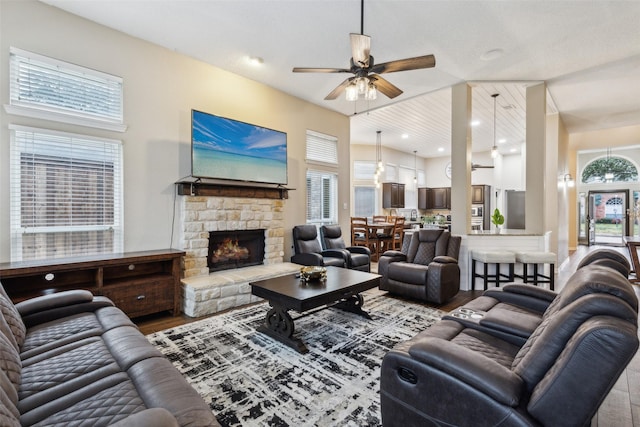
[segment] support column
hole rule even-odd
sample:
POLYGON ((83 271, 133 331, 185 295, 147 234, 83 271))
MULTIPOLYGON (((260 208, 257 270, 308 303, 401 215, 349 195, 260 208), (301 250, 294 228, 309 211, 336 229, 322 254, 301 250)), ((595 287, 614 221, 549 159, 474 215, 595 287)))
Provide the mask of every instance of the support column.
POLYGON ((544 233, 545 185, 545 173, 546 155, 546 87, 545 82, 526 87, 526 183, 525 206, 526 210, 525 221, 526 232, 544 233))
POLYGON ((452 169, 451 184, 451 196, 452 234, 465 235, 470 231, 471 214, 470 210, 471 202, 471 131, 472 91, 470 86, 465 82, 452 87, 452 110, 451 133, 452 137, 451 146, 451 165, 452 169))

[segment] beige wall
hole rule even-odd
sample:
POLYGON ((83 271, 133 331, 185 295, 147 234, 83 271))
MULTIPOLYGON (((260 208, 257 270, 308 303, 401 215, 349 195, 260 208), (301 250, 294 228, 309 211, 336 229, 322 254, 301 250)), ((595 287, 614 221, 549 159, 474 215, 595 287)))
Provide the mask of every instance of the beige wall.
POLYGON ((120 76, 124 79, 124 112, 127 129, 124 133, 104 131, 9 115, 2 108, 0 128, 0 261, 9 261, 9 195, 8 190, 9 124, 18 124, 93 135, 122 140, 124 147, 124 247, 126 251, 179 247, 176 230, 173 241, 171 227, 174 208, 174 182, 190 174, 190 111, 196 109, 284 131, 288 134, 289 187, 293 188, 285 205, 285 260, 289 260, 291 248, 290 228, 305 221, 305 131, 309 129, 335 136, 339 139, 339 219, 343 228, 348 227, 350 193, 349 186, 349 117, 311 104, 261 84, 227 72, 182 55, 96 24, 36 1, 19 1, 0 1, 0 103, 8 105, 8 51, 11 46, 120 76))

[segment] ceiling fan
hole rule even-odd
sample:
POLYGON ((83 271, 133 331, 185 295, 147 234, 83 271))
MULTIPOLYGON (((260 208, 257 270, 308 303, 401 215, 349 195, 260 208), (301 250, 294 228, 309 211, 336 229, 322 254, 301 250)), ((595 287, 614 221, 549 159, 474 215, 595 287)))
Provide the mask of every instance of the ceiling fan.
POLYGON ((472 163, 471 166, 471 170, 472 172, 478 169, 487 168, 494 168, 494 166, 484 165, 483 165, 472 163))
POLYGON ((435 55, 428 55, 392 61, 375 65, 374 58, 370 54, 371 38, 364 34, 363 28, 364 16, 363 9, 365 0, 361 0, 361 34, 350 33, 350 39, 352 55, 349 69, 343 68, 313 68, 297 67, 293 68, 292 72, 341 73, 350 73, 355 74, 344 81, 325 97, 325 100, 333 100, 346 90, 347 100, 357 101, 359 93, 369 100, 375 99, 378 91, 390 98, 395 98, 404 92, 380 76, 380 74, 418 69, 431 68, 435 66, 435 55))

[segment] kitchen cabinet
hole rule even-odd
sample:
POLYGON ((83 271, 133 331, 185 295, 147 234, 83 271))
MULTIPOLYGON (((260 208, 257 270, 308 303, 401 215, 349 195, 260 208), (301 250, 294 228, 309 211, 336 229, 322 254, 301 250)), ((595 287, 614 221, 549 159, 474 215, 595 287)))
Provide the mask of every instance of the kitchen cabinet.
POLYGON ((439 188, 431 188, 431 209, 450 209, 451 203, 451 191, 450 187, 443 187, 439 188))
POLYGON ((398 183, 383 183, 383 209, 396 208, 404 208, 405 204, 405 185, 398 183))
POLYGON ((486 185, 472 185, 472 204, 484 204, 485 202, 490 200, 490 186, 486 185))
POLYGON ((418 188, 418 209, 424 210, 429 209, 431 209, 431 204, 430 200, 431 196, 431 189, 429 188, 424 187, 422 188, 418 188))

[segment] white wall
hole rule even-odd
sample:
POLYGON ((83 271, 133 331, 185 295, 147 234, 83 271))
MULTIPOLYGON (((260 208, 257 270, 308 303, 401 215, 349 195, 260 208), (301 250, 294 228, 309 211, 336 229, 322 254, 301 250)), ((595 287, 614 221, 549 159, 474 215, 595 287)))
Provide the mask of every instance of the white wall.
POLYGON ((185 56, 107 28, 36 1, 0 1, 0 103, 8 105, 8 53, 11 46, 120 76, 124 79, 124 114, 128 130, 123 133, 103 131, 9 115, 2 108, 0 127, 0 261, 9 261, 9 135, 7 126, 11 123, 93 135, 122 140, 124 144, 124 219, 125 251, 180 247, 176 239, 171 242, 171 227, 174 208, 174 182, 190 174, 190 111, 196 109, 284 131, 288 134, 289 187, 293 188, 285 205, 285 260, 289 260, 291 243, 290 228, 305 221, 305 131, 309 129, 335 136, 339 139, 339 219, 343 228, 349 227, 349 121, 348 117, 311 104, 266 86, 230 73, 185 56))

